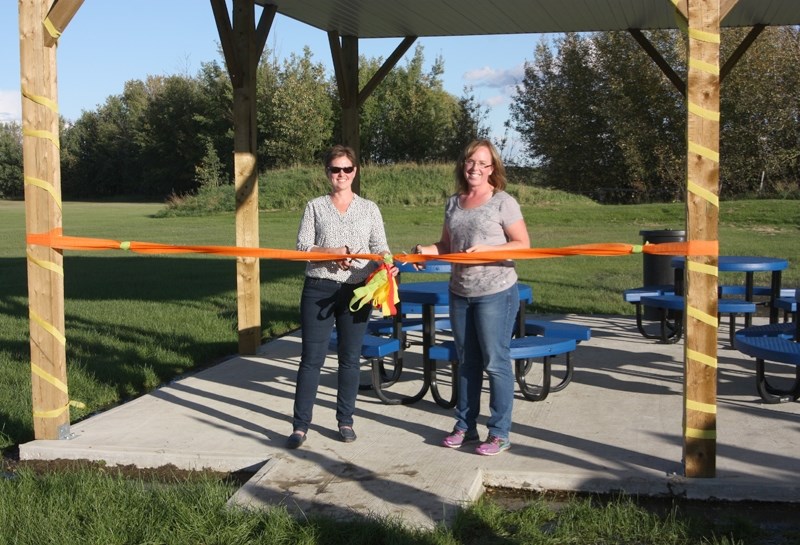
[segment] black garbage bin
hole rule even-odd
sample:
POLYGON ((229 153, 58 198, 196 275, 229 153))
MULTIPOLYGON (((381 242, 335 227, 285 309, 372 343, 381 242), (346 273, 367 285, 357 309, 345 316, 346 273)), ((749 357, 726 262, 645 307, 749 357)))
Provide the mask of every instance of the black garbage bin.
MULTIPOLYGON (((671 266, 671 260, 673 256, 654 255, 645 253, 643 256, 643 286, 673 285, 674 281, 674 270, 671 266)), ((684 242, 686 234, 684 230, 643 230, 638 233, 643 237, 643 243, 648 244, 656 244, 672 242, 684 242)), ((657 309, 645 309, 644 316, 645 319, 654 320, 659 318, 657 309)))

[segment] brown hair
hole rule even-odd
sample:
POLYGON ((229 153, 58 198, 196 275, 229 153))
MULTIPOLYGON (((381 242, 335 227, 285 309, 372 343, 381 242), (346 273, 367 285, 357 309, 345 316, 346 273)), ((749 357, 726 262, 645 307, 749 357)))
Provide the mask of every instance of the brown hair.
POLYGON ((330 166, 331 162, 335 159, 341 157, 347 157, 351 162, 353 166, 358 167, 358 163, 355 152, 351 147, 338 144, 332 147, 326 154, 324 158, 324 165, 326 168, 330 166))
POLYGON ((464 172, 465 161, 480 147, 484 147, 488 149, 492 157, 492 172, 489 177, 489 182, 494 188, 494 192, 504 190, 507 184, 506 173, 500 154, 492 142, 487 139, 477 139, 469 143, 460 155, 454 170, 456 182, 456 191, 459 193, 466 193, 469 187, 464 172))

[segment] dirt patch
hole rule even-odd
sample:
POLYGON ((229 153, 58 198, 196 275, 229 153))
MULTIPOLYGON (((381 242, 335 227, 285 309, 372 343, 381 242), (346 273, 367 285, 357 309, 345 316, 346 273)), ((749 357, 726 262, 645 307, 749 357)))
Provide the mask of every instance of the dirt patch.
MULTIPOLYGON (((629 498, 638 506, 661 517, 665 517, 675 511, 677 519, 690 519, 704 525, 719 528, 754 528, 756 536, 748 539, 748 545, 800 545, 800 503, 789 503, 742 501, 709 501, 667 497, 634 496, 629 498)), ((571 498, 589 498, 600 506, 616 499, 613 495, 583 494, 560 492, 536 492, 497 488, 486 490, 486 495, 499 505, 510 510, 522 509, 534 499, 545 498, 553 509, 558 510, 567 504, 571 498)))
POLYGON ((19 460, 18 453, 14 450, 5 453, 0 464, 0 474, 9 477, 22 468, 27 468, 38 474, 56 473, 65 471, 90 470, 121 477, 163 483, 178 483, 201 479, 216 479, 242 486, 253 476, 253 472, 235 472, 231 473, 207 470, 199 471, 184 470, 172 465, 167 465, 156 468, 139 468, 133 465, 118 465, 110 466, 104 463, 85 460, 68 460, 64 459, 48 460, 19 460))

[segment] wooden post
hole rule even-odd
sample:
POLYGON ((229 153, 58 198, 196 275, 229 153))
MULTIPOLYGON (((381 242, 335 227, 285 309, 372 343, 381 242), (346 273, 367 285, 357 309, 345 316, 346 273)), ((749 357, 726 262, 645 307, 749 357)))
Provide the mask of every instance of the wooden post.
MULTIPOLYGON (((359 83, 359 48, 358 38, 353 36, 343 36, 342 41, 342 49, 344 65, 344 75, 347 80, 347 96, 342 97, 342 143, 350 147, 355 151, 357 159, 361 160, 360 149, 360 120, 358 99, 359 83)), ((352 188, 355 193, 360 194, 360 168, 352 184, 352 188)))
MULTIPOLYGON (((236 245, 243 247, 259 247, 256 93, 257 67, 268 33, 277 10, 277 6, 265 6, 257 27, 255 27, 254 0, 233 0, 233 26, 224 0, 211 0, 212 7, 233 89, 234 147, 234 173, 236 204, 236 245)), ((256 354, 261 342, 260 281, 260 264, 257 258, 239 257, 237 261, 237 294, 239 353, 245 355, 256 354)))
MULTIPOLYGON (((360 159, 359 93, 358 37, 345 36, 340 39, 338 33, 331 31, 328 35, 329 43, 339 96, 341 111, 342 134, 340 143, 350 147, 355 151, 357 157, 360 159)), ((355 193, 360 194, 360 168, 353 182, 352 188, 355 193)))
MULTIPOLYGON (((26 233, 45 233, 62 227, 62 213, 59 138, 59 119, 57 98, 56 47, 46 47, 44 22, 52 2, 47 0, 19 0, 20 60, 22 99, 23 154, 26 233)), ((69 436, 69 402, 67 384, 64 302, 63 253, 48 247, 27 245, 28 294, 29 298, 32 399, 34 434, 36 439, 57 439, 69 436)))
MULTIPOLYGON (((689 0, 687 5, 689 42, 687 89, 688 118, 687 187, 686 211, 688 240, 718 240, 719 199, 719 170, 720 38, 721 0, 689 0)), ((718 322, 717 314, 718 256, 688 256, 685 271, 685 307, 684 440, 683 456, 685 477, 714 477, 716 468, 717 356, 718 322)))

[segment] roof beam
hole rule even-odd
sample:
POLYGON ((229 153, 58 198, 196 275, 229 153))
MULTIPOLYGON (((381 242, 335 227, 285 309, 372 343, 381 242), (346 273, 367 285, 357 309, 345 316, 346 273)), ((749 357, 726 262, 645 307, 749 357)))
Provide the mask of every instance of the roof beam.
POLYGON ((258 22, 255 34, 255 41, 256 51, 259 58, 264 50, 266 43, 277 9, 277 5, 265 5, 258 22))
POLYGON ((720 0, 720 20, 722 21, 732 9, 738 2, 740 0, 720 0))
POLYGON ((358 105, 361 106, 388 74, 416 40, 417 36, 407 36, 403 40, 359 93, 358 96, 358 105))
POLYGON ((236 54, 236 49, 234 45, 232 25, 228 10, 224 0, 210 0, 211 5, 213 12, 228 73, 234 88, 241 85, 243 71, 236 54))
POLYGON ((82 4, 84 0, 57 0, 51 7, 43 22, 45 30, 44 39, 44 46, 49 47, 54 46, 69 23, 82 4))
POLYGON ((344 62, 342 48, 338 32, 330 30, 327 34, 332 58, 332 62, 336 79, 338 91, 341 101, 349 96, 347 79, 344 72, 344 62))
POLYGON ((629 32, 666 76, 683 96, 686 97, 686 84, 674 70, 642 32, 638 29, 628 29, 629 32))
POLYGON ((674 5, 676 10, 681 14, 684 20, 688 20, 688 0, 671 0, 674 5))
POLYGON ((735 66, 743 55, 766 27, 764 24, 760 24, 754 26, 736 49, 726 61, 720 70, 720 82, 724 81, 724 80, 727 75, 735 66))

